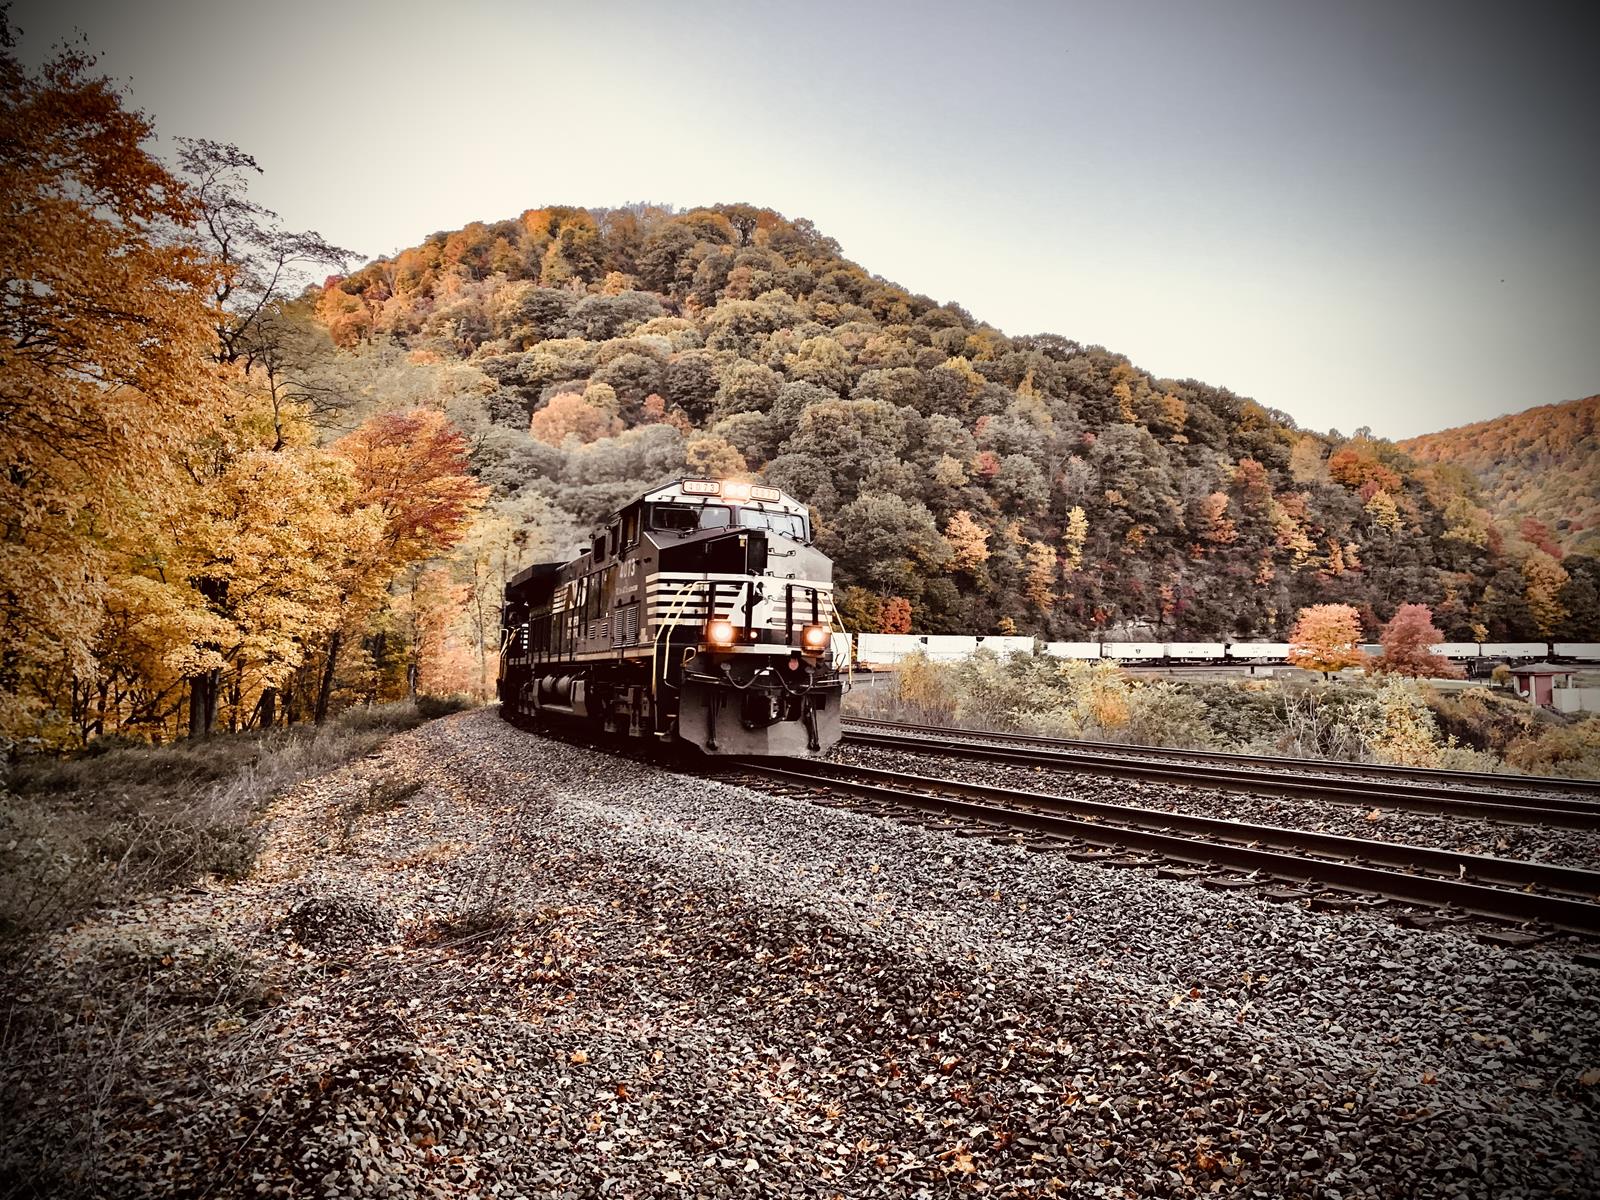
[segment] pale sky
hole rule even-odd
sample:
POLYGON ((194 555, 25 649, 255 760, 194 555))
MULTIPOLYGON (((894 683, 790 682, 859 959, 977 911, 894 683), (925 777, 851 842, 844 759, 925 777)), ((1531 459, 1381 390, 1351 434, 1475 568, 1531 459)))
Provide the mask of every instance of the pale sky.
POLYGON ((1578 26, 1580 6, 1189 0, 1043 4, 843 3, 414 3, 21 0, 11 12, 28 61, 77 27, 163 133, 237 142, 266 168, 256 195, 286 221, 371 256, 395 252, 432 232, 556 203, 597 206, 644 200, 685 206, 742 200, 812 220, 867 269, 940 301, 951 300, 1010 334, 1053 332, 1118 351, 1158 376, 1203 379, 1288 412, 1304 427, 1401 437, 1600 391, 1600 123, 1591 91, 1593 32, 1578 26))

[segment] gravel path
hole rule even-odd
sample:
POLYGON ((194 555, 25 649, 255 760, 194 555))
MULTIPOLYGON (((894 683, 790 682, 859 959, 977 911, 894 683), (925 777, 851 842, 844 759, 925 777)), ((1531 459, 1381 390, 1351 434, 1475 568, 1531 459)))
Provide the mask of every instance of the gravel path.
POLYGON ((110 1195, 899 1196, 1594 1196, 1600 1110, 1600 974, 1539 950, 1505 950, 1345 913, 1324 914, 1019 850, 639 766, 514 731, 486 712, 446 719, 394 740, 378 756, 297 788, 274 809, 267 853, 252 877, 110 913, 58 940, 46 959, 11 966, 6 986, 26 1007, 7 1035, 29 1069, 9 1071, 3 1179, 33 1173, 44 1192, 110 1195))
POLYGON ((1121 779, 1095 773, 962 759, 954 755, 918 753, 841 744, 828 757, 842 763, 1128 805, 1228 819, 1509 858, 1540 861, 1600 870, 1600 832, 1555 828, 1413 812, 1389 807, 1364 808, 1354 804, 1289 797, 1276 797, 1204 787, 1121 779))

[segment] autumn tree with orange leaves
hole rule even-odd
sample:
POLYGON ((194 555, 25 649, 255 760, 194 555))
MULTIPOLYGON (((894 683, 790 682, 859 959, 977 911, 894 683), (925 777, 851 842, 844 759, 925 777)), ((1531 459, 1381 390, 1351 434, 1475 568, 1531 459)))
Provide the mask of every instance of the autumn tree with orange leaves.
POLYGON ((1332 672, 1363 664, 1365 657, 1359 646, 1361 631, 1360 615, 1354 607, 1342 604, 1325 604, 1303 608, 1290 635, 1289 661, 1292 665, 1321 672, 1326 679, 1332 672))
POLYGON ((351 552, 344 566, 337 604, 341 617, 328 639, 313 717, 320 725, 326 718, 339 658, 350 621, 368 612, 389 580, 417 564, 451 550, 465 533, 470 517, 482 507, 487 491, 468 472, 465 439, 440 412, 424 409, 375 416, 331 448, 352 466, 359 505, 372 508, 380 520, 380 532, 370 555, 351 552))
POLYGON ((879 618, 879 628, 882 633, 902 634, 911 632, 913 612, 911 602, 907 598, 900 596, 890 596, 883 601, 879 618))

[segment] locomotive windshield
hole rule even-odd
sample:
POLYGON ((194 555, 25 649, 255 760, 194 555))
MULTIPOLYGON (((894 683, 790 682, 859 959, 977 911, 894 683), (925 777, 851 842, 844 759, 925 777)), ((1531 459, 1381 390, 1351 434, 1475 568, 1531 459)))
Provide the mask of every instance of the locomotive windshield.
POLYGON ((659 531, 686 533, 730 527, 732 520, 730 510, 722 505, 711 505, 656 504, 651 507, 649 528, 659 531))
POLYGON ((650 526, 652 530, 685 534, 727 528, 736 524, 739 528, 767 530, 798 541, 807 540, 806 519, 799 515, 750 507, 729 508, 722 505, 696 505, 664 503, 650 506, 650 526))
POLYGON ((794 514, 750 508, 739 508, 738 513, 740 527, 744 528, 768 530, 798 541, 804 541, 806 537, 805 518, 794 514))

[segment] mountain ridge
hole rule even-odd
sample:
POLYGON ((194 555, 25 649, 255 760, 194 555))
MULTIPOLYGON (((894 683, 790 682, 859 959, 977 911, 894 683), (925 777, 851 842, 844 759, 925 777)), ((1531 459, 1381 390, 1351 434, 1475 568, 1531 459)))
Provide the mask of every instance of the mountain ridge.
POLYGON ((431 235, 421 243, 329 282, 313 299, 327 332, 347 355, 399 354, 418 370, 466 369, 483 383, 452 403, 475 442, 475 467, 505 505, 534 503, 579 527, 666 469, 752 475, 785 487, 814 508, 823 544, 837 560, 846 610, 860 628, 874 628, 908 599, 919 632, 1007 629, 1068 637, 1121 626, 1190 637, 1284 634, 1301 606, 1332 601, 1356 604, 1370 635, 1404 602, 1428 603, 1450 637, 1533 635, 1551 580, 1522 570, 1529 548, 1499 530, 1471 478, 1443 463, 1420 463, 1381 438, 1321 434, 1224 387, 1150 375, 1121 355, 1053 333, 1007 336, 957 305, 914 294, 852 262, 810 222, 738 203, 677 212, 643 204, 599 211, 555 205, 431 235))
POLYGON ((1396 442, 1401 451, 1424 463, 1458 465, 1472 472, 1497 519, 1536 545, 1558 548, 1564 554, 1600 554, 1600 393, 1571 400, 1542 405, 1396 442))

